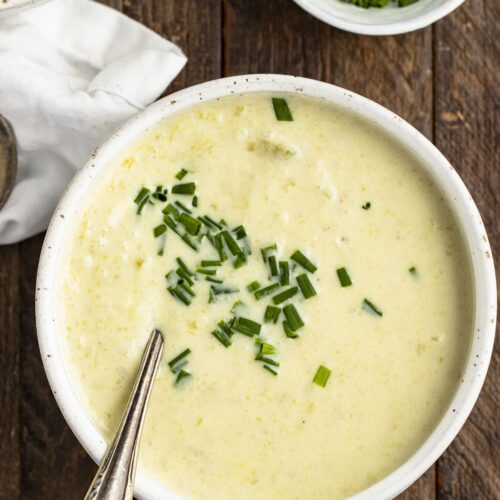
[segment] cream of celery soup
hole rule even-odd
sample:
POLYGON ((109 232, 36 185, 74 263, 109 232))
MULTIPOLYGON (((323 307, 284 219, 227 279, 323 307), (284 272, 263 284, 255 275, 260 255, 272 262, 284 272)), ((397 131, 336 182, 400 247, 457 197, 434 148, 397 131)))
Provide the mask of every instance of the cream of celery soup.
POLYGON ((72 374, 95 424, 110 439, 121 416, 146 342, 153 327, 161 329, 167 341, 147 416, 140 452, 140 467, 182 498, 205 499, 334 499, 354 495, 387 475, 409 458, 427 438, 446 409, 457 386, 468 349, 472 317, 472 295, 468 260, 457 224, 448 206, 413 157, 400 145, 372 125, 323 102, 304 97, 249 94, 201 104, 160 122, 119 154, 102 175, 91 195, 82 205, 67 252, 62 293, 65 338, 72 374))

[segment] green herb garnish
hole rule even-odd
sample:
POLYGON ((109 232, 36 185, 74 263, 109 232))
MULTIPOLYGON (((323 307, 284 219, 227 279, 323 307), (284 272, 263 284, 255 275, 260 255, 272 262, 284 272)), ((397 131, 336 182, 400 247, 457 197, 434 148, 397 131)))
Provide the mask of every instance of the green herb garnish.
POLYGON ((200 231, 201 225, 200 221, 185 213, 181 213, 179 218, 179 222, 184 226, 188 234, 192 236, 196 236, 200 231))
POLYGON ((279 283, 275 283, 269 286, 256 290, 254 294, 256 299, 259 300, 264 297, 274 292, 274 291, 280 287, 279 283))
POLYGON ((259 289, 261 285, 260 284, 257 280, 253 280, 247 287, 247 290, 251 293, 259 289))
POLYGON ((413 266, 409 268, 408 271, 409 272, 414 275, 418 274, 417 273, 417 270, 415 266, 413 266))
POLYGON ((282 303, 296 295, 298 291, 298 287, 291 287, 281 292, 276 295, 273 296, 273 303, 277 305, 282 303))
POLYGON ((293 304, 287 304, 283 309, 284 314, 287 322, 290 327, 294 332, 303 327, 304 325, 303 321, 300 316, 297 310, 293 304))
POLYGON ((290 272, 289 265, 287 261, 280 261, 279 263, 280 277, 280 285, 283 286, 289 285, 290 279, 290 272))
POLYGON ((369 310, 373 312, 377 315, 381 317, 383 316, 383 312, 374 304, 369 300, 365 298, 363 301, 363 305, 367 307, 369 310))
POLYGON ((277 121, 293 121, 293 117, 288 105, 287 101, 283 98, 272 97, 272 103, 274 110, 277 121))
POLYGON ((288 338, 296 338, 299 336, 295 332, 291 327, 288 321, 284 321, 282 324, 286 335, 288 338))
POLYGON ((177 184, 172 187, 172 193, 176 194, 185 195, 190 195, 190 196, 194 195, 196 188, 196 186, 194 182, 189 182, 191 183, 177 184))
POLYGON ((225 348, 228 348, 232 343, 230 336, 226 332, 221 329, 218 328, 214 330, 210 333, 218 340, 222 343, 225 348))
POLYGON ((362 209, 367 210, 369 210, 371 206, 371 202, 366 202, 363 206, 362 204, 362 209))
POLYGON ((241 317, 236 317, 232 324, 232 329, 247 336, 251 337, 255 335, 259 335, 261 330, 261 325, 254 321, 247 318, 241 317))
POLYGON ((270 305, 269 304, 266 308, 264 315, 264 322, 269 323, 269 322, 276 323, 278 321, 281 311, 282 310, 278 307, 270 305))
POLYGON ((313 383, 321 387, 325 387, 327 383, 331 373, 331 370, 326 367, 322 365, 320 365, 316 372, 316 373, 313 379, 313 383))
POLYGON ((183 168, 175 175, 176 179, 181 180, 187 175, 188 171, 185 169, 183 168))
POLYGON ((310 272, 313 273, 317 270, 317 268, 301 251, 297 250, 292 254, 291 259, 293 260, 305 269, 310 272))
POLYGON ((191 373, 181 369, 177 375, 175 382, 175 385, 177 385, 184 379, 188 378, 192 376, 191 373))
POLYGON ((141 216, 142 210, 145 205, 149 200, 150 191, 147 187, 142 187, 141 189, 134 200, 134 202, 137 206, 137 214, 141 216))
POLYGON ((336 272, 341 285, 341 287, 347 287, 352 285, 352 282, 348 273, 345 267, 337 268, 336 272))
POLYGON ((298 275, 296 279, 300 289, 305 299, 308 299, 316 295, 316 292, 307 274, 303 273, 305 274, 298 275))
POLYGON ((278 372, 269 366, 270 365, 265 364, 261 366, 271 373, 276 376, 278 375, 278 372))
POLYGON ((188 362, 184 358, 190 354, 191 350, 187 348, 178 355, 168 362, 168 365, 173 373, 177 373, 182 366, 183 366, 188 362))
POLYGON ((154 237, 156 238, 161 235, 167 231, 167 226, 164 224, 160 224, 162 225, 157 226, 153 229, 154 237))

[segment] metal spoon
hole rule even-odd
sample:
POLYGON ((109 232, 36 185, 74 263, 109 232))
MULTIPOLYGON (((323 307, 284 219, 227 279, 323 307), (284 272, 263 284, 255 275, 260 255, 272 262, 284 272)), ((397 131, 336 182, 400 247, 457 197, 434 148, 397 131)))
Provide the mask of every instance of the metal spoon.
POLYGON ((113 441, 106 452, 96 475, 86 495, 84 500, 133 500, 133 494, 138 447, 145 414, 155 375, 158 367, 163 345, 163 334, 155 328, 152 332, 144 353, 140 368, 131 394, 119 428, 113 441))
POLYGON ((15 137, 13 130, 9 122, 0 114, 0 210, 6 202, 13 188, 15 181, 17 169, 17 153, 15 137))

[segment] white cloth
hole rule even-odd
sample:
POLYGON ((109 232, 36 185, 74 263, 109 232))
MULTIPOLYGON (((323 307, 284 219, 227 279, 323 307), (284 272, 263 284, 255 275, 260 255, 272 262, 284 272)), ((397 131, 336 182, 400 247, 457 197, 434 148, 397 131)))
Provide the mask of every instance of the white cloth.
POLYGON ((5 206, 0 211, 0 245, 16 242, 44 230, 68 182, 89 157, 93 149, 126 119, 157 98, 183 67, 187 60, 180 49, 143 26, 114 10, 89 0, 55 0, 44 5, 9 16, 0 18, 0 112, 11 122, 17 139, 18 151, 18 170, 15 188, 5 206))

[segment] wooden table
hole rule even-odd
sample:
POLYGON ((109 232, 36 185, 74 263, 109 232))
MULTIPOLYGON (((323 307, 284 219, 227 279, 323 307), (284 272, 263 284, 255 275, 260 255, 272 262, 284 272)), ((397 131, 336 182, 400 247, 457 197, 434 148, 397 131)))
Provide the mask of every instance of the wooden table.
MULTIPOLYGON (((305 76, 337 84, 373 99, 405 118, 436 144, 458 170, 479 206, 498 258, 500 230, 498 207, 500 184, 498 114, 500 101, 498 89, 500 33, 495 24, 500 18, 500 0, 469 0, 455 12, 432 27, 406 35, 376 38, 355 35, 337 30, 315 19, 288 0, 110 0, 104 2, 145 24, 179 45, 189 57, 189 63, 170 88, 168 92, 222 76, 261 72, 284 73, 305 76)), ((34 319, 35 277, 43 234, 19 244, 0 247, 0 499, 80 499, 96 469, 65 423, 51 394, 39 356, 34 319)), ((435 465, 401 497, 407 499, 500 499, 500 446, 499 411, 500 351, 497 345, 486 383, 470 418, 458 437, 435 465)))

